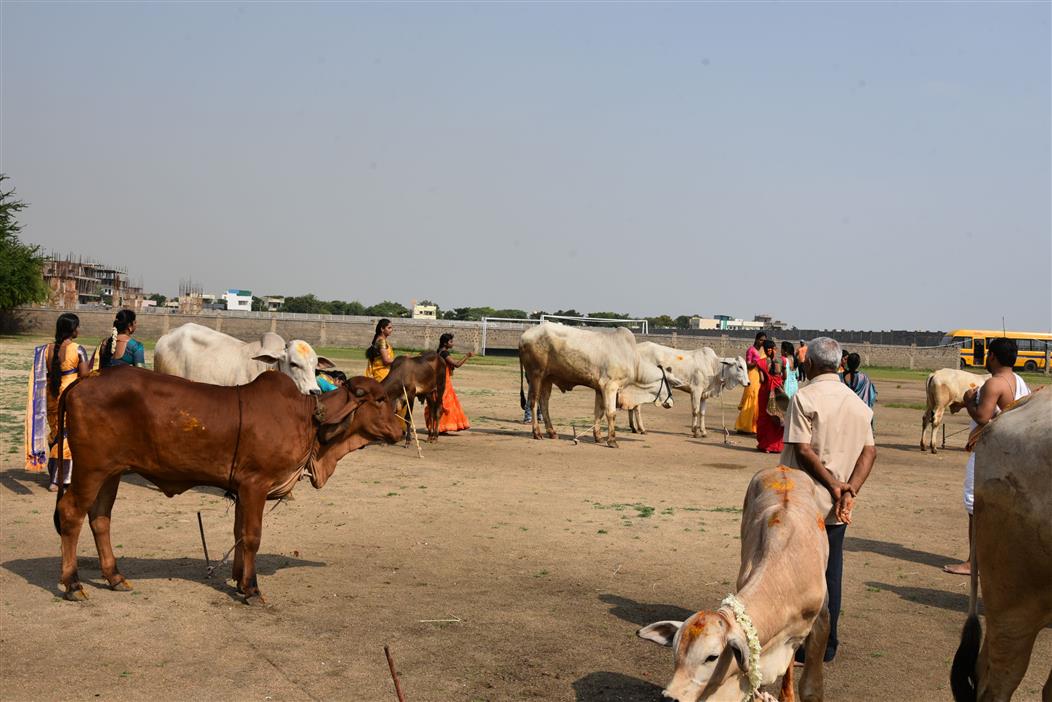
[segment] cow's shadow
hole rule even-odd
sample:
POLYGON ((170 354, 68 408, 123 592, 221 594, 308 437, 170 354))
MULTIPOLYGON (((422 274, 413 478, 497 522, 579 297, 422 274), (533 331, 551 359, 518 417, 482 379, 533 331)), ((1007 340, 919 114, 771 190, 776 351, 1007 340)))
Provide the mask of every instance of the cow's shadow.
MULTIPOLYGON (((205 561, 200 558, 145 558, 128 556, 117 558, 118 569, 132 582, 163 579, 175 579, 204 584, 235 599, 239 598, 234 588, 227 582, 231 572, 231 565, 229 560, 210 577, 206 577, 205 561)), ((33 585, 53 595, 61 594, 58 582, 61 571, 61 556, 9 560, 2 563, 2 567, 33 585)), ((269 576, 285 568, 306 567, 325 567, 327 563, 274 554, 256 554, 256 571, 259 576, 269 576)), ((98 558, 82 557, 78 559, 78 571, 84 585, 89 587, 106 588, 106 581, 102 578, 98 558)))
POLYGON ((586 675, 573 682, 576 702, 650 702, 661 699, 662 686, 620 673, 607 671, 597 671, 586 675))
POLYGON ((610 605, 609 613, 618 618, 641 627, 662 620, 671 620, 684 621, 695 612, 676 605, 638 602, 632 599, 609 593, 605 593, 598 596, 600 601, 610 605))
MULTIPOLYGON (((951 592, 947 590, 891 584, 887 583, 870 581, 865 584, 869 587, 892 592, 904 599, 922 605, 940 608, 961 613, 967 613, 969 606, 969 594, 963 593, 951 592)), ((981 600, 980 602, 980 612, 982 612, 981 600)))

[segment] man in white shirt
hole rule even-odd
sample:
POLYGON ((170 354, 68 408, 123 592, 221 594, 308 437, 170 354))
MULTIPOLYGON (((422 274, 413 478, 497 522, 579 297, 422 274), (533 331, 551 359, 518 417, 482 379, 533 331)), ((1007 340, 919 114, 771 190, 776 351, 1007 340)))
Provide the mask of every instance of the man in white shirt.
MULTIPOLYGON (((870 473, 876 456, 872 427, 872 410, 848 387, 842 383, 837 373, 842 351, 837 341, 827 337, 819 337, 808 343, 805 370, 808 380, 792 398, 786 418, 784 436, 785 445, 780 458, 782 464, 805 471, 817 485, 816 497, 819 507, 826 515, 825 526, 830 548, 826 574, 830 615, 830 632, 824 662, 833 661, 838 647, 837 626, 840 612, 844 538, 854 501, 870 473)), ((803 646, 797 652, 797 659, 803 661, 803 646)))

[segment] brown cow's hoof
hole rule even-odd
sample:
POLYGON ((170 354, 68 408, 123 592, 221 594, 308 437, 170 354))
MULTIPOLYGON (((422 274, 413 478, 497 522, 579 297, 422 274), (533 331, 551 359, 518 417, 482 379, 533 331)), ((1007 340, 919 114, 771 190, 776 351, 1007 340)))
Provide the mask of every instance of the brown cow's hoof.
POLYGON ((616 440, 611 440, 607 442, 608 447, 613 448, 618 448, 618 444, 616 440))
POLYGON ((79 584, 72 588, 67 588, 63 594, 63 598, 68 601, 79 602, 88 600, 87 594, 79 584))
POLYGON ((548 432, 548 435, 547 435, 549 439, 558 439, 558 433, 554 431, 548 432))
POLYGON ((532 438, 536 440, 541 440, 542 436, 540 432, 535 432, 532 434, 532 438))
POLYGON ((245 604, 249 606, 256 607, 263 607, 267 605, 266 601, 262 595, 262 594, 258 592, 245 598, 245 604))
POLYGON ((109 587, 112 591, 125 592, 134 590, 132 584, 127 579, 123 578, 115 583, 110 584, 109 587))

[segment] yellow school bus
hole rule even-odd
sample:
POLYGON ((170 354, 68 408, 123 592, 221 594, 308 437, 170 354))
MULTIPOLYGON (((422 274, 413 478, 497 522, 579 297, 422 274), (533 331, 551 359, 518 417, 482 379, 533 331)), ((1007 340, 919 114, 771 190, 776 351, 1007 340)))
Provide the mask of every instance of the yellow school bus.
POLYGON ((1045 350, 1052 344, 1052 334, 1048 333, 992 330, 973 330, 963 329, 953 331, 944 337, 942 343, 946 345, 954 343, 961 343, 960 356, 960 368, 975 367, 984 367, 986 359, 986 351, 991 340, 997 338, 1009 338, 1015 340, 1018 347, 1018 356, 1014 367, 1031 372, 1045 368, 1045 350))

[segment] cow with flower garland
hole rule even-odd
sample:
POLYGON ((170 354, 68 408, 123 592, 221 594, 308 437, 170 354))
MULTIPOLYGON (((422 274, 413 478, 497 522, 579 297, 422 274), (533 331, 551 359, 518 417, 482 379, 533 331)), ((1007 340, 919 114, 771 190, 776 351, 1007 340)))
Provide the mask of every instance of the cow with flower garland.
POLYGON ((829 550, 824 515, 815 500, 816 485, 805 473, 785 466, 759 471, 752 479, 746 494, 741 525, 741 564, 735 594, 727 596, 716 611, 698 611, 685 621, 658 621, 639 630, 638 636, 673 648, 675 671, 663 694, 681 702, 770 699, 761 689, 783 676, 781 690, 782 701, 796 700, 793 682, 793 659, 798 646, 805 645, 806 661, 801 677, 800 694, 805 702, 823 699, 822 661, 830 628, 825 573, 829 550))

